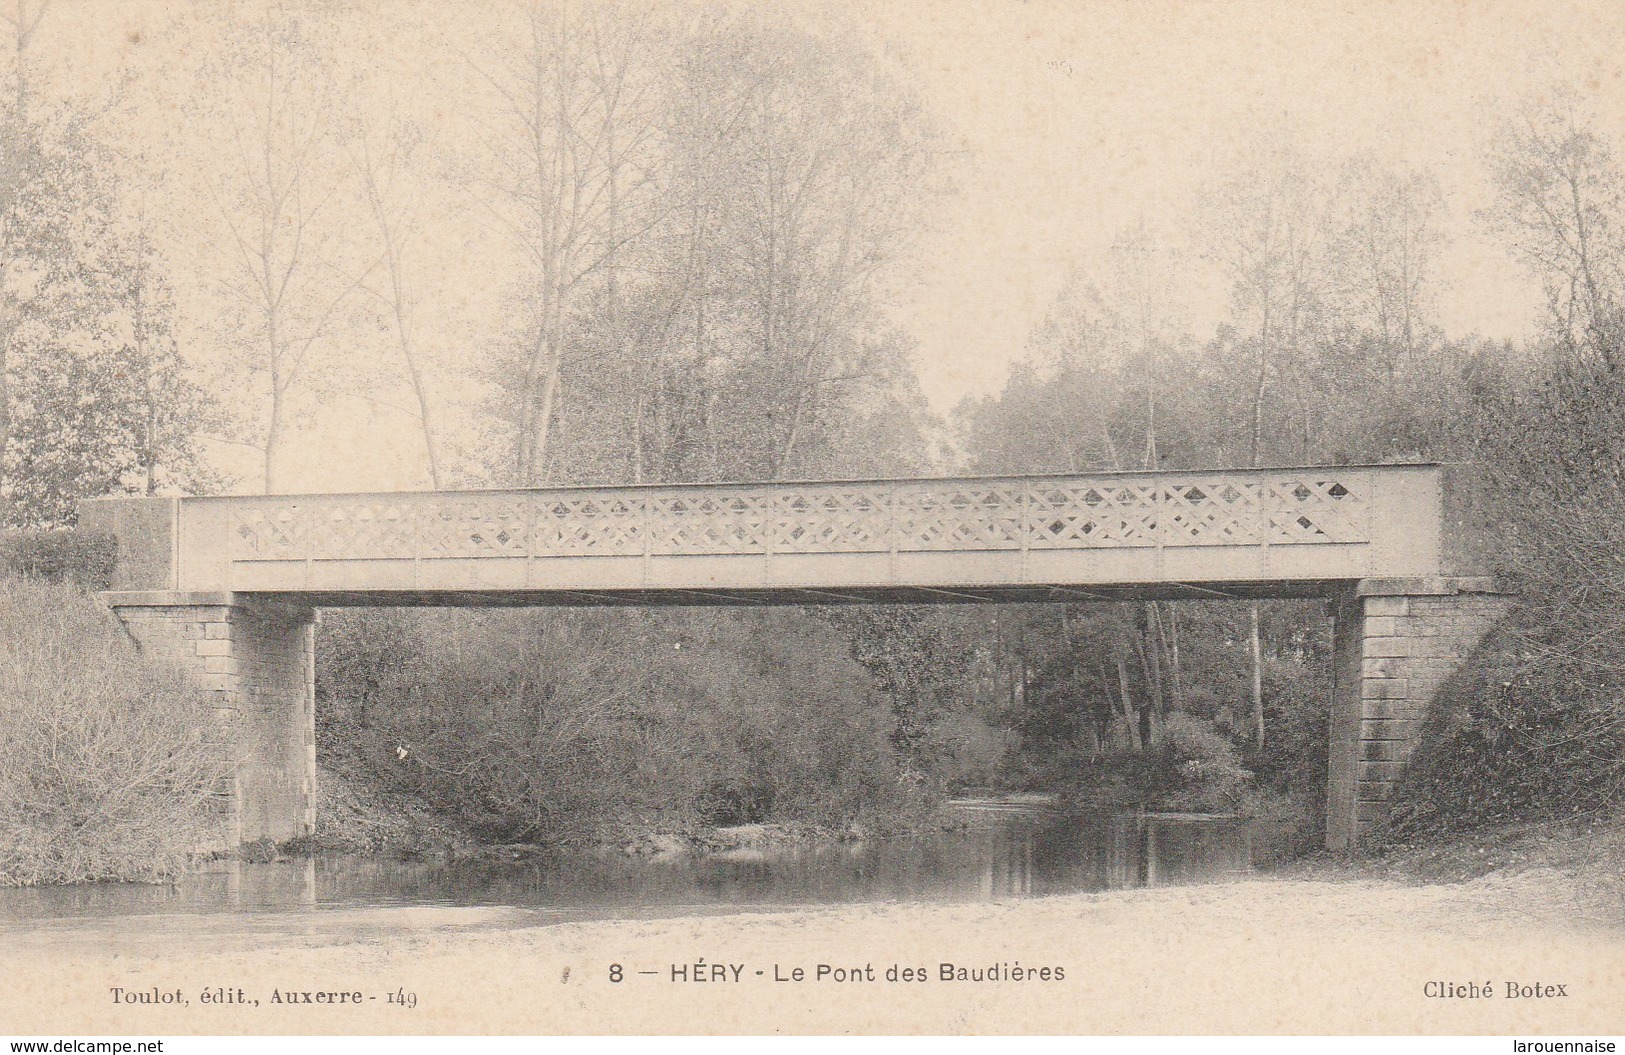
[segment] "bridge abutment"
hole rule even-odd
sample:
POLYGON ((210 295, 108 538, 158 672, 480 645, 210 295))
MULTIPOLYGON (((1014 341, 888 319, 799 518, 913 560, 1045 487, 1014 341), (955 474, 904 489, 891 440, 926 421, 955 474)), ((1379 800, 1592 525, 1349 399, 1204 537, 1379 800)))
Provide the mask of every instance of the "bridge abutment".
POLYGON ((314 640, 315 612, 310 608, 242 599, 232 593, 111 592, 103 595, 141 649, 182 669, 210 694, 222 744, 221 779, 217 799, 221 821, 219 849, 230 851, 242 844, 266 840, 281 842, 312 833, 315 819, 314 640))
POLYGON ((1428 708, 1438 690, 1510 608, 1515 598, 1496 591, 1492 580, 1482 578, 1367 579, 1334 599, 1333 692, 1331 715, 1327 811, 1327 846, 1335 851, 1354 848, 1370 828, 1385 818, 1395 781, 1415 745, 1428 708))

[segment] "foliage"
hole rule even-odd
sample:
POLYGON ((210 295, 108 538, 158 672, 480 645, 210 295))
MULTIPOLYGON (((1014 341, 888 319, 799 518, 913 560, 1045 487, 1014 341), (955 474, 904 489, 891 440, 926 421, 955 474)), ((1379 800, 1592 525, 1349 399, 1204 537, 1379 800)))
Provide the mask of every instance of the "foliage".
POLYGON ((1239 754, 1230 741, 1206 722, 1184 715, 1171 715, 1163 726, 1162 733, 1155 745, 1137 759, 1132 787, 1142 799, 1173 809, 1235 809, 1250 774, 1242 768, 1239 754))
POLYGON ((1625 724, 1621 712, 1617 659, 1622 651, 1615 613, 1594 612, 1553 625, 1537 607, 1524 607, 1482 645, 1474 659, 1435 701, 1421 743, 1395 792, 1390 835, 1398 836, 1475 827, 1505 821, 1540 822, 1617 809, 1625 802, 1625 724), (1607 659, 1611 669, 1599 669, 1601 659, 1607 659))
POLYGON ((952 647, 950 622, 938 617, 942 612, 923 606, 861 606, 832 612, 830 622, 845 632, 852 657, 874 677, 877 689, 889 703, 893 721, 890 739, 893 747, 911 768, 933 769, 935 760, 927 756, 927 739, 933 726, 951 704, 963 682, 965 653, 952 647))
POLYGON ((216 338, 255 398, 247 414, 261 452, 265 492, 281 491, 285 445, 305 404, 300 399, 330 382, 344 357, 320 353, 344 321, 360 332, 363 318, 345 319, 355 308, 355 294, 374 267, 344 209, 363 210, 351 170, 340 164, 337 107, 341 92, 335 67, 336 12, 315 4, 276 4, 252 14, 236 4, 207 9, 197 22, 214 30, 212 49, 198 49, 208 86, 183 104, 190 125, 219 161, 195 189, 207 207, 211 251, 201 262, 216 338))
POLYGON ((1530 387, 1492 395, 1483 417, 1487 423, 1477 443, 1482 485, 1488 492, 1478 511, 1501 541, 1497 570, 1522 585, 1554 623, 1570 612, 1589 610, 1625 610, 1625 537, 1625 397, 1625 367, 1597 370, 1558 360, 1530 387))
POLYGON ((1233 812, 1239 809, 1252 774, 1243 768, 1237 748, 1208 721, 1181 714, 1169 716, 1153 746, 1143 750, 1120 749, 1069 759, 1063 770, 1051 778, 1066 795, 1084 803, 1172 810, 1233 812))
POLYGON ((1398 834, 1510 820, 1547 820, 1580 812, 1618 809, 1625 804, 1625 637, 1620 617, 1625 610, 1625 541, 1620 520, 1625 514, 1625 383, 1611 367, 1597 371, 1572 361, 1558 363, 1536 389, 1497 403, 1501 424, 1482 437, 1482 478, 1491 495, 1479 503, 1481 514, 1502 544, 1501 574, 1521 588, 1521 610, 1491 637, 1433 709, 1420 746, 1397 792, 1394 824, 1398 834))
POLYGON ((0 532, 0 576, 31 578, 56 583, 69 583, 95 589, 106 588, 111 581, 117 555, 117 543, 113 536, 76 530, 0 532))
POLYGON ((1504 240, 1544 286, 1548 301, 1547 329, 1567 368, 1616 370, 1625 365, 1620 355, 1625 337, 1625 174, 1616 157, 1616 148, 1598 129, 1604 125, 1575 92, 1564 90, 1538 105, 1526 104, 1516 118, 1505 122, 1488 160, 1499 191, 1496 204, 1487 217, 1504 240))
POLYGON ((7 120, 2 128, 9 159, 0 206, 0 378, 0 524, 46 527, 71 525, 79 498, 120 492, 151 493, 214 484, 217 478, 200 460, 195 434, 215 417, 214 404, 188 376, 173 336, 173 297, 146 233, 128 230, 117 214, 119 189, 112 154, 90 134, 86 115, 66 107, 25 122, 7 120))
POLYGON ((502 340, 489 374, 495 388, 490 405, 513 439, 492 451, 494 477, 536 482, 774 479, 895 473, 919 464, 924 410, 908 360, 909 345, 887 320, 880 295, 893 279, 930 192, 931 134, 918 104, 853 41, 811 34, 772 13, 718 12, 687 27, 651 24, 606 5, 587 5, 581 26, 537 12, 489 76, 496 99, 490 150, 479 182, 495 187, 494 205, 521 254, 514 330, 502 340))
MULTIPOLYGON (((1240 170, 1203 187, 1202 251, 1231 298, 1212 334, 1195 331, 1178 294, 1195 265, 1147 221, 1121 233, 1096 266, 1071 274, 1002 390, 958 407, 945 455, 891 310, 936 198, 942 150, 928 112, 859 40, 744 7, 660 12, 592 2, 530 5, 447 26, 452 46, 341 5, 293 3, 251 13, 229 2, 176 24, 166 62, 196 61, 186 130, 212 146, 184 152, 180 214, 217 220, 175 240, 213 242, 199 260, 209 303, 186 319, 116 160, 86 113, 27 90, 20 31, 16 106, 0 129, 0 523, 60 527, 83 495, 214 488, 197 437, 227 423, 187 372, 180 340, 207 317, 255 391, 267 489, 287 479, 288 437, 356 411, 351 386, 376 410, 409 391, 430 475, 527 484, 1115 470, 1436 459, 1474 462, 1462 516, 1524 590, 1527 609, 1437 713, 1400 799, 1408 824, 1449 824, 1616 804, 1625 538, 1625 181, 1615 148, 1579 99, 1561 96, 1509 122, 1487 160, 1500 200, 1484 217, 1547 291, 1546 332, 1529 346, 1445 339, 1436 311, 1444 195, 1433 176, 1365 158, 1311 157, 1266 127, 1240 170), (388 66, 425 79, 451 50, 467 119, 448 121, 421 99, 379 122, 388 66), (435 393, 434 360, 461 373, 435 393), (454 251, 489 264, 437 268, 454 251)), ((704 822, 815 817, 841 822, 966 786, 1057 786, 1078 770, 1140 802, 1211 763, 1212 791, 1244 767, 1287 817, 1314 815, 1325 794, 1328 651, 1324 613, 1310 605, 1154 601, 971 609, 861 608, 833 613, 338 614, 323 633, 323 737, 360 735, 369 766, 501 837, 563 837, 639 818, 704 822)), ((101 542, 32 534, 0 542, 0 563, 39 576, 101 582, 101 542)))
POLYGON ((1625 336, 1619 304, 1625 291, 1624 177, 1607 142, 1583 121, 1574 99, 1557 99, 1505 127, 1493 158, 1500 197, 1492 218, 1519 256, 1547 286, 1548 316, 1543 352, 1508 382, 1476 391, 1473 440, 1477 464, 1472 509, 1485 537, 1494 539, 1496 571, 1521 591, 1521 606, 1434 704, 1421 744, 1396 791, 1393 826, 1396 835, 1509 820, 1540 821, 1625 807, 1625 632, 1625 362, 1625 336))
POLYGON ((103 606, 77 587, 0 577, 0 736, 9 747, 0 759, 0 884, 62 883, 114 879, 155 881, 180 875, 213 832, 212 794, 219 774, 214 747, 203 731, 213 725, 206 701, 175 672, 144 661, 103 606))
POLYGON ((474 824, 489 838, 537 840, 580 837, 643 825, 795 820, 842 825, 904 807, 917 793, 899 766, 865 674, 823 622, 792 610, 760 614, 495 612, 488 613, 335 612, 323 625, 318 745, 339 728, 359 738, 375 770, 474 824))
MULTIPOLYGON (((1198 343, 1180 321, 1184 311, 1170 291, 1182 263, 1145 227, 1127 233, 1096 269, 1071 275, 1001 393, 961 404, 953 421, 970 468, 987 473, 1077 472, 1257 464, 1320 464, 1448 457, 1469 447, 1483 390, 1503 392, 1505 377, 1490 368, 1506 350, 1444 342, 1432 317, 1429 278, 1438 247, 1439 190, 1425 174, 1386 169, 1367 157, 1323 165, 1276 141, 1259 152, 1254 169, 1220 181, 1210 197, 1210 255, 1233 285, 1229 317, 1209 341, 1198 343)), ((1156 765, 1131 760, 1156 754, 1171 725, 1197 720, 1237 750, 1283 825, 1305 827, 1282 838, 1302 845, 1320 825, 1327 777, 1326 729, 1330 674, 1328 620, 1320 607, 1282 601, 1255 605, 1157 602, 1134 605, 1073 605, 1021 619, 997 641, 995 666, 1010 671, 1010 704, 1002 719, 1020 740, 1004 761, 1006 780, 1049 787, 1079 763, 1104 794, 1140 795, 1127 782, 1156 765), (1253 616, 1258 620, 1258 659, 1252 652, 1253 616)))
POLYGON ((132 493, 143 494, 206 491, 218 486, 221 478, 201 461, 194 432, 214 418, 213 402, 189 379, 172 346, 165 352, 124 342, 80 354, 61 348, 33 347, 18 356, 14 390, 19 399, 12 438, 10 506, 13 522, 45 526, 72 525, 80 498, 132 493))

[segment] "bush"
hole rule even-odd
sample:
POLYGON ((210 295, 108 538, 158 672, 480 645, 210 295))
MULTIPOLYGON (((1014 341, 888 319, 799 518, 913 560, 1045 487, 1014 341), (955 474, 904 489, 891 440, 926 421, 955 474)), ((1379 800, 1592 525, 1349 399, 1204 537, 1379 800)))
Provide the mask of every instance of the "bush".
POLYGON ((1097 805, 1136 806, 1156 809, 1231 812, 1242 806, 1251 776, 1241 765, 1236 749, 1208 720, 1178 713, 1168 715, 1154 744, 1142 752, 1112 751, 1092 761, 1079 758, 1068 767, 1073 775, 1066 782, 1066 792, 1071 798, 1097 805))
POLYGON ((765 612, 357 611, 331 612, 321 627, 316 747, 326 759, 341 740, 388 789, 411 793, 492 840, 546 842, 598 838, 653 828, 750 822, 885 826, 913 810, 923 793, 900 765, 888 737, 893 725, 865 670, 851 658, 840 635, 823 621, 793 610, 765 612))
POLYGON ((762 822, 769 816, 774 798, 773 788, 762 783, 748 782, 739 778, 713 780, 702 789, 696 799, 697 820, 706 825, 728 826, 762 822))
POLYGON ((214 829, 208 800, 219 772, 206 730, 214 728, 204 699, 179 674, 143 661, 109 612, 76 586, 0 577, 0 742, 6 745, 0 756, 0 886, 118 879, 156 881, 181 875, 214 829))
POLYGON ((110 534, 71 530, 0 532, 0 574, 41 579, 51 582, 76 584, 95 589, 105 589, 110 584, 117 556, 117 542, 110 534))
POLYGON ((1237 808, 1249 778, 1233 745, 1208 722, 1182 714, 1168 715, 1160 737, 1149 750, 1138 756, 1131 784, 1141 801, 1168 809, 1231 811, 1237 808))

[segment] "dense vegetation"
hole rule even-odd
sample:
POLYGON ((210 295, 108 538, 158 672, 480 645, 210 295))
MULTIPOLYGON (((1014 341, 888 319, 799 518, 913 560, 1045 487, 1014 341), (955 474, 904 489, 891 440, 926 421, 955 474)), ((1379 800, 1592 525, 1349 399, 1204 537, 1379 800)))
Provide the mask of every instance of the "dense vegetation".
POLYGON ((207 737, 213 725, 206 698, 176 671, 143 660, 105 606, 79 586, 12 577, 0 568, 0 741, 8 745, 0 759, 0 886, 129 878, 157 880, 184 874, 198 851, 212 842, 220 751, 207 737))
MULTIPOLYGON (((185 715, 184 688, 148 669, 126 684, 109 674, 123 647, 78 595, 36 579, 106 582, 107 541, 54 535, 87 495, 204 492, 225 484, 205 450, 252 449, 250 486, 276 492, 335 447, 383 433, 423 486, 547 485, 1447 460, 1464 470, 1461 543, 1523 589, 1524 605, 1443 695, 1395 804, 1395 838, 1496 821, 1618 810, 1625 790, 1625 562, 1625 173, 1581 100, 1556 93, 1514 116, 1482 163, 1498 196, 1481 220, 1548 292, 1548 312, 1518 344, 1445 333, 1435 304, 1449 203, 1434 175, 1368 156, 1315 157, 1268 133, 1240 171, 1212 172, 1201 219, 1175 238, 1141 223, 1066 282, 1001 388, 933 417, 892 307, 922 262, 913 243, 945 199, 950 146, 899 73, 853 39, 731 6, 643 15, 609 4, 495 14, 456 55, 465 125, 375 74, 441 75, 458 49, 330 4, 270 6, 207 5, 170 26, 172 57, 144 100, 60 98, 33 82, 29 30, 14 41, 16 91, 0 102, 0 514, 0 565, 29 578, 0 586, 0 728, 17 743, 67 745, 84 764, 0 769, 0 873, 15 881, 171 871, 195 836, 196 742, 155 714, 185 715), (180 105, 187 139, 162 167, 114 134, 128 106, 180 105), (1178 278, 1201 263, 1230 291, 1224 321, 1198 333, 1178 278), (150 776, 118 788, 73 784, 121 770, 150 776), (164 245, 199 246, 184 270, 164 245)), ((1277 851, 1316 845, 1325 791, 1329 628, 1320 604, 1144 601, 1102 605, 739 611, 329 612, 320 634, 320 752, 504 842, 762 820, 887 827, 952 792, 1028 788, 1108 803, 1251 812, 1270 819, 1277 851)))
POLYGON ((509 842, 767 820, 833 825, 885 822, 923 806, 926 797, 891 744, 892 725, 870 679, 828 624, 797 612, 680 614, 629 610, 599 613, 334 612, 325 619, 318 737, 362 750, 373 774, 420 796, 492 840, 509 842))
POLYGON ((1479 451, 1496 500, 1489 515, 1506 547, 1499 555, 1499 572, 1521 592, 1520 610, 1482 644, 1473 661, 1436 700, 1423 743, 1398 790, 1392 826, 1398 840, 1494 821, 1542 822, 1584 816, 1616 817, 1625 799, 1625 608, 1625 431, 1625 387, 1617 322, 1585 335, 1586 352, 1599 358, 1593 366, 1561 359, 1537 386, 1502 405, 1504 425, 1486 438, 1479 451))

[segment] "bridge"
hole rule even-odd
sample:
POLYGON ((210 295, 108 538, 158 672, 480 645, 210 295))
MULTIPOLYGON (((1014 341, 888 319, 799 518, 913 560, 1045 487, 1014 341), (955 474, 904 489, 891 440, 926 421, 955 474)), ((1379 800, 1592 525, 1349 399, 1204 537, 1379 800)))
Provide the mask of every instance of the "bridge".
POLYGON ((115 582, 105 597, 144 649, 187 668, 211 694, 233 752, 221 801, 225 844, 305 835, 314 823, 314 619, 318 607, 354 605, 783 605, 1323 597, 1331 604, 1334 632, 1328 845, 1348 849, 1382 811, 1432 694, 1509 604, 1455 554, 1446 472, 1435 464, 947 479, 93 500, 81 505, 81 526, 114 533, 121 547, 115 582))

